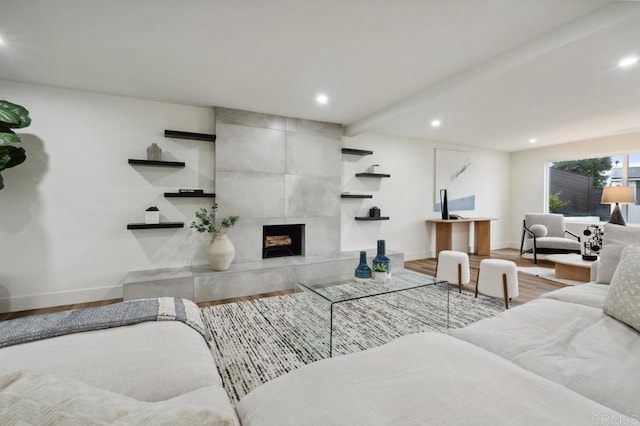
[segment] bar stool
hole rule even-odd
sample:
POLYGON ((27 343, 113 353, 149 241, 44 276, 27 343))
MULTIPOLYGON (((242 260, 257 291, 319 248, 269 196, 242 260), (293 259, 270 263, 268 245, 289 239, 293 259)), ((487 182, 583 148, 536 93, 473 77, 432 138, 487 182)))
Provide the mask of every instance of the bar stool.
POLYGON ((436 265, 436 278, 444 280, 457 285, 461 294, 463 285, 470 282, 469 258, 467 254, 462 252, 449 250, 440 251, 436 265))
POLYGON ((475 297, 477 297, 479 292, 485 295, 495 297, 504 297, 505 309, 509 309, 509 300, 518 296, 519 290, 516 264, 511 261, 499 259, 485 259, 480 262, 475 291, 475 297))

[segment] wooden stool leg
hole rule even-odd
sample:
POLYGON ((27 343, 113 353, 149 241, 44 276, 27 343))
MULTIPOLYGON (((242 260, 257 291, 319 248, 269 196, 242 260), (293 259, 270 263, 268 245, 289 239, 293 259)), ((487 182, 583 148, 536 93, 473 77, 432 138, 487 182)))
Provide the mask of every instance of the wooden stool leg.
POLYGON ((503 288, 504 294, 505 308, 508 309, 509 309, 509 302, 508 304, 509 298, 508 293, 507 278, 507 274, 505 273, 503 273, 503 288))
POLYGON ((463 288, 462 279, 462 265, 460 262, 458 265, 458 281, 459 293, 462 293, 462 286, 463 288))
POLYGON ((479 277, 480 273, 480 269, 479 267, 476 280, 475 293, 475 297, 476 299, 478 295, 479 277))

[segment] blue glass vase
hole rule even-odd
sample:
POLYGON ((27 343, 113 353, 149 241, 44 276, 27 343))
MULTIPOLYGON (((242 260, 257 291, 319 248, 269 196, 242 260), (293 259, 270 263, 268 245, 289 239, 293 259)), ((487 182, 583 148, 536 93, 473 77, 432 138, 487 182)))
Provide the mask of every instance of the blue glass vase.
POLYGON ((372 276, 372 271, 367 264, 366 251, 360 251, 360 260, 359 264, 355 270, 355 280, 359 282, 366 282, 371 280, 372 276))
POLYGON ((386 247, 385 240, 377 240, 377 254, 373 261, 373 266, 374 272, 379 273, 386 273, 385 280, 391 278, 391 266, 390 259, 386 255, 386 247))

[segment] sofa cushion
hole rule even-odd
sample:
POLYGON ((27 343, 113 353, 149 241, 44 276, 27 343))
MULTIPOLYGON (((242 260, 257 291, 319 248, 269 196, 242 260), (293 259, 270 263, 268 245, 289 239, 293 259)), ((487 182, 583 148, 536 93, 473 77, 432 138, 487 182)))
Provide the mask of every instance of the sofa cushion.
POLYGON ((640 331, 640 245, 635 244, 628 246, 622 250, 620 261, 611 281, 610 286, 611 287, 605 300, 603 308, 605 313, 640 331))
POLYGON ((608 284, 611 280, 618 264, 622 250, 627 245, 636 243, 640 243, 640 228, 630 227, 607 223, 603 229, 603 247, 601 252, 600 263, 597 272, 596 283, 608 284))
MULTIPOLYGON (((209 349, 199 333, 181 322, 169 321, 165 322, 149 322, 115 328, 71 334, 8 347, 0 349, 0 364, 3 370, 18 370, 25 369, 54 374, 82 381, 96 387, 131 397, 141 401, 154 402, 173 398, 203 387, 214 386, 221 387, 222 383, 209 349)), ((229 410, 233 411, 228 399, 225 404, 229 410)))
POLYGON ((85 425, 112 424, 204 424, 218 426, 234 426, 235 418, 216 411, 210 407, 190 405, 170 400, 153 403, 145 402, 90 386, 82 382, 53 375, 24 370, 8 372, 0 374, 0 424, 81 424, 85 425))
POLYGON ((547 230, 547 236, 562 238, 565 234, 565 220, 563 214, 531 213, 527 213, 525 216, 525 225, 530 229, 537 224, 543 225, 547 230))
POLYGON ((640 382, 640 333, 617 320, 606 315, 601 308, 595 308, 576 303, 570 303, 549 299, 536 299, 491 318, 474 323, 464 328, 450 331, 451 335, 486 349, 530 371, 567 387, 593 400, 631 416, 638 416, 639 410, 637 389, 640 382))
POLYGON ((548 232, 548 230, 545 225, 540 224, 536 224, 536 225, 531 226, 530 231, 537 237, 543 237, 547 236, 548 232))
POLYGON ((559 250, 576 251, 580 252, 580 244, 577 240, 568 238, 560 237, 541 237, 536 239, 536 245, 537 249, 552 249, 559 250))
MULTIPOLYGON (((332 425, 419 425, 426 424, 461 425, 476 424, 491 425, 590 424, 593 419, 612 415, 611 410, 566 388, 520 368, 483 349, 446 335, 434 333, 418 333, 399 338, 385 345, 357 353, 332 358, 310 364, 286 374, 256 388, 239 402, 237 410, 243 426, 332 425)), ((615 419, 626 422, 632 420, 619 414, 613 414, 615 419)))
POLYGON ((573 286, 569 286, 547 293, 542 294, 539 298, 544 299, 552 299, 571 303, 575 303, 602 309, 604 300, 609 290, 610 286, 606 284, 587 283, 573 286))

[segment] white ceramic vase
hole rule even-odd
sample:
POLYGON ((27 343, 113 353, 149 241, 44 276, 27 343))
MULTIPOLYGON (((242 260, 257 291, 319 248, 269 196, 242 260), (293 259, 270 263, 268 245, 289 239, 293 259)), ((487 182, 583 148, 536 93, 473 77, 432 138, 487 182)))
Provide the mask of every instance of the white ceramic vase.
POLYGON ((145 211, 145 223, 148 224, 159 224, 160 222, 160 212, 158 211, 145 211))
POLYGON ((379 283, 383 283, 387 281, 388 277, 387 272, 380 272, 374 271, 373 274, 373 281, 379 283))
POLYGON ((235 248, 225 233, 219 233, 214 236, 209 248, 209 261, 213 270, 218 271, 223 271, 228 269, 232 262, 235 255, 235 248))

